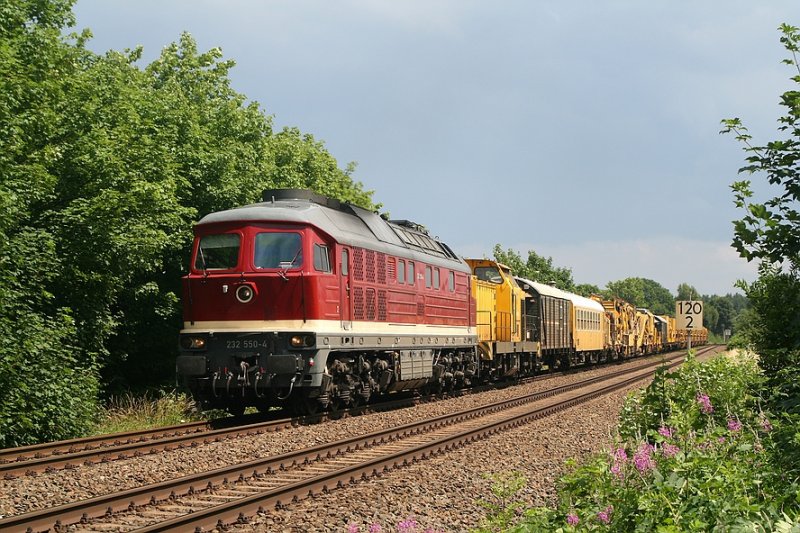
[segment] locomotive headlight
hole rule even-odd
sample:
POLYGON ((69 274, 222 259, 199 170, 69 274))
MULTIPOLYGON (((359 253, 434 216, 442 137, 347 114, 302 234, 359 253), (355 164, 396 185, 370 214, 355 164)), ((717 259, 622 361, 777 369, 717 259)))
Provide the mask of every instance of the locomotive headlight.
POLYGON ((182 348, 189 350, 190 349, 204 349, 206 346, 206 339, 203 337, 183 336, 180 340, 180 344, 182 348))
POLYGON ((297 348, 306 347, 311 347, 314 343, 314 336, 310 335, 296 335, 291 337, 290 342, 291 346, 297 348))
POLYGON ((249 285, 240 285, 236 290, 236 297, 238 301, 242 303, 246 303, 250 302, 253 298, 255 294, 253 287, 249 285))

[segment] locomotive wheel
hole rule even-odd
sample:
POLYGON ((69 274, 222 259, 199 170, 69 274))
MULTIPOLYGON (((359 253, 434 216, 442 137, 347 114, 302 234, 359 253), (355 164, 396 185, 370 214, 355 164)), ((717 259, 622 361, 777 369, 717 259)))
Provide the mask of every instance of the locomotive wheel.
POLYGON ((362 394, 362 386, 360 383, 355 386, 351 392, 351 403, 352 407, 361 407, 367 404, 362 394))
POLYGON ((343 400, 337 397, 331 400, 329 407, 329 412, 330 418, 335 419, 340 419, 344 414, 344 412, 347 407, 343 401, 343 400))
POLYGON ((303 416, 313 416, 319 414, 321 407, 317 398, 312 398, 306 393, 305 393, 298 396, 293 404, 293 408, 298 415, 303 416))

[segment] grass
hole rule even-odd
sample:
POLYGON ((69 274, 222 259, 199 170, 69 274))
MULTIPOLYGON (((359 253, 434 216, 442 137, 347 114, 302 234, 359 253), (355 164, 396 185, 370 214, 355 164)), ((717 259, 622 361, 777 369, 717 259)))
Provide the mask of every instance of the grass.
POLYGON ((170 392, 146 393, 142 395, 136 395, 129 393, 111 398, 100 414, 99 419, 91 433, 95 435, 141 430, 174 425, 193 421, 206 420, 208 415, 199 412, 191 398, 184 393, 170 392))

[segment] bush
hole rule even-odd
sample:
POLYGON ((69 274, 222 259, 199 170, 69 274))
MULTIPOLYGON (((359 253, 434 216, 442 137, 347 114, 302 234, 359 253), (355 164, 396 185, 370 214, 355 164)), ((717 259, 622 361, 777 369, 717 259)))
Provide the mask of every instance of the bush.
POLYGON ((758 393, 762 380, 755 358, 741 352, 736 358, 726 357, 716 357, 705 363, 698 362, 691 353, 678 369, 671 372, 665 367, 658 369, 652 382, 645 390, 629 396, 622 409, 619 427, 620 437, 624 440, 640 439, 655 432, 668 421, 671 427, 684 434, 701 430, 711 422, 724 425, 729 417, 747 411, 758 399, 758 393), (702 397, 706 404, 712 406, 713 412, 704 412, 702 403, 697 400, 702 397))
POLYGON ((783 454, 787 433, 794 433, 799 426, 786 419, 777 419, 760 408, 759 388, 762 378, 753 359, 741 355, 737 357, 718 357, 705 364, 692 360, 674 372, 662 371, 647 390, 628 399, 622 412, 619 444, 615 448, 577 467, 561 479, 557 507, 528 510, 523 521, 514 531, 560 530, 647 531, 758 531, 790 528, 798 516, 796 468, 784 464, 783 454))
POLYGON ((67 439, 83 434, 90 426, 95 414, 95 400, 98 388, 97 373, 95 369, 80 362, 70 342, 74 335, 74 326, 70 317, 63 313, 54 318, 45 317, 21 307, 7 314, 0 311, 0 448, 28 445, 44 441, 67 439))

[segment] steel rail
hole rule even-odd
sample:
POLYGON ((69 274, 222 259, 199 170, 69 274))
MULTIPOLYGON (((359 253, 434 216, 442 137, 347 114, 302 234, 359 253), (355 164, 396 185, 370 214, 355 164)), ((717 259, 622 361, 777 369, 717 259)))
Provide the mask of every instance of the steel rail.
MULTIPOLYGON (((100 496, 87 500, 6 518, 0 521, 0 528, 15 528, 36 530, 58 528, 62 525, 84 521, 89 517, 113 513, 164 500, 184 493, 189 494, 216 484, 224 484, 245 474, 257 476, 276 471, 288 464, 298 464, 317 460, 323 456, 333 456, 366 446, 371 446, 420 433, 420 423, 413 423, 400 427, 330 443, 274 457, 222 468, 211 472, 198 474, 132 489, 115 494, 100 496)), ((662 360, 609 374, 588 379, 577 383, 527 395, 514 400, 495 403, 424 421, 429 430, 477 416, 478 411, 484 414, 562 393, 592 384, 660 365, 662 360)))
MULTIPOLYGON (((190 423, 159 428, 83 438, 10 449, 0 450, 0 478, 11 479, 20 476, 71 468, 133 457, 234 438, 242 436, 275 432, 303 424, 314 423, 337 417, 337 414, 323 413, 304 417, 286 418, 236 426, 236 420, 219 419, 215 421, 190 423), (212 429, 216 425, 230 425, 224 428, 212 429)), ((338 416, 407 406, 415 402, 414 398, 404 398, 343 410, 338 416)), ((556 374, 541 374, 520 381, 525 382, 551 377, 556 374)), ((562 372, 581 371, 596 367, 590 366, 562 372)), ((431 397, 423 397, 416 401, 426 401, 431 397)), ((475 391, 483 391, 482 386, 475 391)), ((665 356, 669 354, 652 354, 665 356)))
POLYGON ((170 436, 175 434, 201 430, 211 424, 205 421, 168 426, 155 429, 147 429, 128 432, 92 436, 12 448, 0 449, 0 465, 15 462, 19 462, 51 455, 73 453, 77 451, 92 448, 98 448, 106 446, 115 446, 121 443, 127 443, 139 439, 149 438, 155 436, 156 438, 161 435, 170 436))
MULTIPOLYGON (((632 377, 547 406, 542 407, 476 428, 467 430, 390 454, 290 484, 262 493, 203 509, 135 530, 138 533, 201 531, 217 528, 222 529, 229 524, 245 524, 249 522, 249 517, 272 508, 278 508, 318 494, 327 493, 334 489, 386 473, 391 470, 411 464, 489 437, 504 430, 512 429, 626 387, 651 376, 651 372, 643 372, 632 377)), ((671 362, 670 367, 680 365, 680 361, 671 362)))

